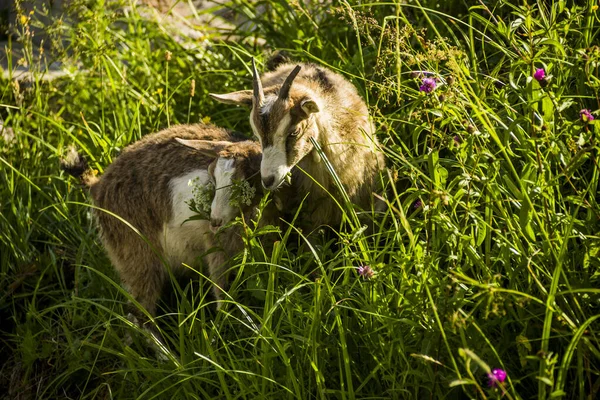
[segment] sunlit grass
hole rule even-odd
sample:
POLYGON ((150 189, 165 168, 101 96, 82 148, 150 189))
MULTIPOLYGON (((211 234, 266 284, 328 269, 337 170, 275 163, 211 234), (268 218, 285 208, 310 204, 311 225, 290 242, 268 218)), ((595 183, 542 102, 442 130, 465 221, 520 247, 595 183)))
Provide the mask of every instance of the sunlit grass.
POLYGON ((252 55, 264 66, 270 53, 252 40, 234 44, 212 34, 203 43, 171 37, 158 23, 145 20, 129 2, 127 13, 118 5, 91 0, 73 3, 74 26, 53 26, 55 50, 73 74, 52 82, 42 79, 47 67, 34 58, 28 26, 36 21, 37 13, 18 21, 19 38, 25 45, 23 59, 35 72, 30 82, 2 81, 0 115, 15 134, 15 140, 0 139, 0 295, 1 347, 0 388, 11 397, 40 398, 341 398, 563 398, 592 399, 600 392, 599 312, 600 289, 597 124, 580 119, 582 108, 598 115, 599 22, 596 2, 567 7, 560 1, 529 3, 480 2, 470 8, 462 2, 337 2, 231 1, 233 10, 251 21, 236 34, 265 39, 269 48, 285 49, 296 59, 323 64, 351 79, 368 102, 388 161, 386 213, 355 210, 339 196, 346 220, 340 229, 317 231, 311 241, 291 223, 274 243, 249 220, 245 250, 235 258, 232 285, 221 310, 217 312, 205 279, 173 281, 154 324, 164 340, 164 347, 147 345, 153 338, 126 318, 128 297, 101 248, 84 191, 59 171, 58 162, 68 145, 75 144, 100 174, 127 144, 171 124, 207 121, 249 133, 248 110, 215 104, 206 94, 250 87, 249 60, 252 55), (489 387, 487 373, 499 367, 508 375, 501 387, 489 387), (428 93, 418 90, 426 77, 436 79, 436 89, 428 93), (369 280, 359 276, 358 267, 368 265, 375 273, 369 280), (544 68, 547 78, 539 82, 532 77, 537 68, 544 68), (365 214, 377 228, 362 229, 365 214))

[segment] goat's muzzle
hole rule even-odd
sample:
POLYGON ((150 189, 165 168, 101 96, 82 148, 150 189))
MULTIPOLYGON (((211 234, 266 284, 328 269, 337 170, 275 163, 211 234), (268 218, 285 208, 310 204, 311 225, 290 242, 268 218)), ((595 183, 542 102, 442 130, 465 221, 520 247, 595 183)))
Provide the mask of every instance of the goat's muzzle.
POLYGON ((210 220, 210 228, 212 232, 216 232, 222 225, 222 219, 212 218, 210 220))
POLYGON ((274 189, 273 185, 275 181, 275 176, 273 175, 270 176, 264 177, 263 176, 262 181, 263 187, 268 190, 270 190, 274 189))

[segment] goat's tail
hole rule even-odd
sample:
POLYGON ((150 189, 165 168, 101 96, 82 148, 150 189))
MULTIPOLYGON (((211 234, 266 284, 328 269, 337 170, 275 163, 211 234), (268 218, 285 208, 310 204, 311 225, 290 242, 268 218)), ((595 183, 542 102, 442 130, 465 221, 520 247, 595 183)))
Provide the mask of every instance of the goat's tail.
POLYGON ((87 187, 90 188, 100 180, 95 175, 93 170, 89 166, 85 157, 78 152, 74 146, 70 146, 66 154, 60 161, 60 168, 70 175, 80 180, 81 183, 87 187))

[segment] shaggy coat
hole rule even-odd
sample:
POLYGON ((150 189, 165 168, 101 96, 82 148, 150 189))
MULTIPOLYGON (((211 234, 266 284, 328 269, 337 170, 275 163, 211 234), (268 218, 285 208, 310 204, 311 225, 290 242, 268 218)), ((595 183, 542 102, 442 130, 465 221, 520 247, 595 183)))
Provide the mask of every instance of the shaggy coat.
MULTIPOLYGON (((215 227, 205 220, 185 221, 194 215, 187 203, 192 197, 189 181, 195 178, 199 184, 206 185, 215 179, 213 173, 220 159, 225 159, 232 170, 228 176, 243 179, 254 175, 254 186, 259 185, 258 174, 261 159, 260 148, 255 142, 247 141, 227 130, 209 125, 180 125, 149 135, 125 148, 99 179, 95 178, 82 163, 82 159, 63 163, 63 169, 75 176, 79 176, 84 184, 89 187, 93 203, 98 209, 94 213, 101 231, 101 239, 112 263, 129 293, 153 315, 163 286, 169 276, 168 267, 175 273, 184 270, 182 263, 197 267, 197 258, 219 244, 221 238, 225 251, 212 251, 202 258, 208 266, 210 278, 219 288, 226 288, 225 272, 228 256, 242 248, 242 241, 237 230, 227 230, 221 235, 215 235, 215 227)), ((244 212, 251 213, 256 203, 256 199, 252 205, 245 208, 244 212)), ((220 289, 214 288, 215 296, 220 299, 220 289)), ((221 220, 220 224, 228 222, 221 220)))
POLYGON ((222 102, 237 104, 252 105, 250 124, 262 147, 263 155, 261 170, 263 186, 270 190, 282 190, 286 210, 293 209, 308 194, 300 221, 304 228, 315 228, 324 224, 338 226, 341 220, 341 211, 332 197, 340 199, 333 179, 311 142, 311 138, 317 142, 332 165, 351 201, 361 209, 368 210, 373 204, 373 193, 380 190, 378 177, 385 164, 366 105, 354 86, 342 76, 323 67, 312 64, 297 64, 284 63, 259 78, 254 67, 254 89, 210 96, 222 102), (285 188, 285 177, 291 172, 291 187, 285 188))

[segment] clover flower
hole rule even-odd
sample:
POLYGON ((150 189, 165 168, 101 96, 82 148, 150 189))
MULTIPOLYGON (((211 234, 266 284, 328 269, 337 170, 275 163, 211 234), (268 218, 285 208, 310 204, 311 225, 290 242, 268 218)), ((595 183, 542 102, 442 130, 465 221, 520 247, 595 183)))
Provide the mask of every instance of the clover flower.
POLYGON ((370 279, 374 276, 374 272, 370 266, 366 265, 357 267, 358 273, 364 279, 370 279))
POLYGON ((595 117, 594 117, 589 109, 582 109, 580 112, 580 116, 581 120, 585 122, 589 122, 594 121, 595 117))
POLYGON ((422 83, 423 84, 419 87, 419 91, 427 93, 430 93, 436 88, 437 84, 435 79, 433 78, 423 78, 422 83))
POLYGON ((507 374, 505 370, 501 369, 493 369, 490 373, 486 374, 488 375, 488 385, 491 387, 496 387, 501 385, 506 379, 507 378, 507 374))
POLYGON ((533 78, 537 80, 538 82, 542 81, 545 77, 545 70, 542 68, 540 68, 536 70, 537 71, 533 74, 533 78))

